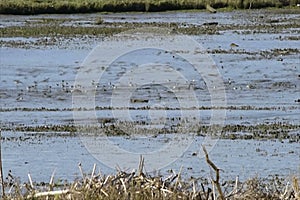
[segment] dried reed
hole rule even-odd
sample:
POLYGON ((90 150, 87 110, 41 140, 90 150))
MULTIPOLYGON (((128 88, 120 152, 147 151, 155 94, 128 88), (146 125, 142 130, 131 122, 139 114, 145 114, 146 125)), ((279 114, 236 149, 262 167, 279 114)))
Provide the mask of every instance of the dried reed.
POLYGON ((182 167, 178 173, 173 172, 169 177, 165 178, 158 176, 153 177, 147 174, 144 170, 144 159, 141 155, 137 171, 127 172, 118 169, 116 174, 104 176, 96 172, 97 166, 94 164, 91 174, 87 175, 83 173, 82 164, 78 165, 82 175, 81 179, 67 185, 54 187, 53 181, 54 177, 54 172, 52 175, 48 186, 42 187, 32 181, 29 174, 29 184, 21 184, 15 183, 11 184, 9 191, 6 196, 1 196, 5 199, 75 199, 127 199, 149 199, 153 200, 160 199, 193 199, 208 200, 227 199, 231 200, 242 199, 291 199, 299 200, 300 191, 297 177, 293 177, 292 184, 274 186, 272 183, 266 184, 257 178, 251 179, 241 184, 237 178, 234 184, 231 192, 226 192, 227 190, 219 183, 220 179, 219 168, 211 161, 204 146, 203 148, 207 164, 215 171, 216 175, 215 180, 211 176, 212 184, 205 184, 201 181, 194 179, 187 181, 183 181, 181 177, 182 167))

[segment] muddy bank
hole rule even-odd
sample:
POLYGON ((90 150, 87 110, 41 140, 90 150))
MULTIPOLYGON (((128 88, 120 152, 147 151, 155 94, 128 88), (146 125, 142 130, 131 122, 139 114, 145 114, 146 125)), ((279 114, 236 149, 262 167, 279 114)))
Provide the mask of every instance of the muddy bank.
MULTIPOLYGON (((57 132, 57 134, 50 134, 45 136, 52 137, 60 137, 60 132, 70 134, 63 134, 63 136, 78 136, 82 135, 107 136, 129 136, 129 137, 137 135, 151 135, 156 138, 158 134, 169 134, 180 133, 185 134, 194 133, 201 136, 211 136, 215 138, 228 139, 234 140, 237 139, 253 140, 268 139, 277 139, 281 140, 286 139, 291 143, 293 142, 300 143, 300 137, 299 133, 300 129, 300 125, 284 124, 280 123, 251 125, 228 125, 221 127, 205 125, 201 125, 201 122, 189 122, 182 123, 180 122, 166 125, 162 128, 148 128, 152 125, 144 121, 138 122, 117 122, 113 119, 107 118, 109 119, 100 119, 99 126, 86 126, 64 125, 53 125, 33 126, 19 125, 12 127, 3 127, 3 131, 32 132, 41 133, 50 132, 57 132), (222 130, 220 133, 213 130, 218 129, 222 130), (130 132, 123 130, 130 130, 130 132)), ((27 138, 17 137, 21 141, 25 141, 27 138)), ((167 120, 174 121, 179 119, 172 118, 167 120)), ((2 139, 7 140, 4 136, 2 139)), ((40 134, 36 135, 40 137, 40 134)), ((9 140, 12 138, 6 138, 9 140)), ((184 120, 188 121, 188 119, 184 120)))
MULTIPOLYGON (((298 35, 300 26, 298 17, 300 9, 285 9, 283 10, 275 9, 260 11, 261 10, 249 11, 235 11, 232 15, 230 12, 218 13, 209 16, 205 13, 195 12, 172 12, 151 14, 147 13, 115 14, 94 14, 69 16, 67 15, 49 15, 27 16, 22 17, 7 15, 1 17, 0 28, 0 42, 1 46, 11 47, 36 48, 43 48, 51 46, 55 46, 58 48, 69 48, 71 43, 76 43, 81 44, 79 48, 84 48, 82 44, 85 43, 99 42, 104 38, 128 30, 136 28, 145 28, 149 27, 164 28, 171 29, 173 34, 202 35, 224 35, 230 31, 235 35, 274 34, 275 39, 279 41, 299 41, 298 35), (178 18, 178 21, 174 20, 178 18)), ((293 53, 299 53, 297 49, 288 48, 284 49, 276 48, 270 52, 264 51, 260 49, 261 52, 253 52, 232 46, 232 49, 208 49, 208 53, 247 54, 252 57, 255 53, 264 56, 271 54, 277 55, 293 53)), ((84 45, 89 46, 90 44, 84 45)))

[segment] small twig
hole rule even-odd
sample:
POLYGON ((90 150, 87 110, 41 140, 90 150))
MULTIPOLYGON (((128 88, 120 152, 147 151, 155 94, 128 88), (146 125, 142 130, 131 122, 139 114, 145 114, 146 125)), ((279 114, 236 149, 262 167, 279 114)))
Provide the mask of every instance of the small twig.
POLYGON ((207 190, 206 200, 210 199, 209 198, 209 196, 212 190, 209 188, 207 190))
POLYGON ((281 199, 285 198, 286 194, 288 193, 289 187, 289 182, 287 182, 283 195, 282 193, 280 196, 281 199))
POLYGON ((236 178, 235 186, 233 190, 236 194, 238 191, 238 187, 239 177, 238 175, 236 178))
MULTIPOLYGON (((175 183, 175 190, 177 187, 180 183, 181 179, 181 175, 183 167, 181 166, 180 170, 179 171, 177 179, 175 183)), ((180 186, 181 186, 181 185, 180 184, 180 186)))
POLYGON ((192 198, 193 200, 196 196, 196 187, 195 180, 193 180, 192 185, 193 185, 192 190, 193 188, 193 193, 192 197, 194 198, 192 198))
POLYGON ((293 177, 292 184, 293 192, 294 190, 294 195, 297 200, 300 200, 300 192, 298 180, 296 177, 293 177))
POLYGON ((239 192, 238 185, 239 180, 239 176, 236 177, 235 185, 232 191, 226 195, 226 198, 228 198, 235 195, 239 192))
POLYGON ((213 182, 217 189, 219 193, 221 200, 225 200, 223 193, 221 189, 221 187, 219 181, 220 177, 219 173, 220 169, 210 160, 206 149, 203 145, 202 148, 205 154, 206 160, 206 161, 214 170, 216 174, 216 178, 217 179, 213 180, 213 182))
POLYGON ((123 178, 120 178, 120 180, 124 189, 124 192, 127 196, 127 189, 124 181, 123 178))
POLYGON ((94 176, 96 169, 96 162, 93 166, 93 169, 91 175, 91 181, 94 177, 94 176))
POLYGON ((28 173, 28 177, 31 188, 34 189, 34 187, 32 179, 30 173, 28 173))
POLYGON ((8 194, 12 193, 12 189, 13 190, 15 186, 16 185, 12 184, 8 191, 8 194))
POLYGON ((166 179, 165 177, 164 183, 165 182, 169 180, 173 179, 174 175, 173 174, 169 175, 166 179))
POLYGON ((69 190, 60 190, 58 191, 54 191, 42 192, 36 193, 33 195, 28 195, 27 197, 28 199, 42 197, 52 196, 66 194, 70 192, 69 190))
POLYGON ((144 158, 141 154, 140 156, 140 160, 138 170, 139 168, 138 172, 138 176, 141 176, 143 174, 144 162, 144 158))
POLYGON ((99 190, 107 197, 109 196, 103 189, 99 190))
POLYGON ((173 194, 173 192, 169 190, 163 188, 159 189, 164 192, 168 192, 167 193, 173 194))
POLYGON ((201 185, 200 183, 203 193, 205 193, 205 188, 202 182, 201 181, 201 185))
POLYGON ((0 177, 2 192, 2 197, 6 197, 5 196, 4 181, 3 176, 2 159, 2 150, 1 152, 2 146, 2 141, 1 128, 0 130, 0 177))
POLYGON ((54 170, 51 176, 49 183, 49 191, 52 191, 53 189, 54 177, 56 170, 54 170))
POLYGON ((250 10, 252 7, 252 5, 253 1, 254 0, 250 1, 249 8, 250 10))
POLYGON ((108 175, 104 181, 103 184, 104 185, 107 183, 110 177, 110 175, 108 175))
POLYGON ((215 180, 211 179, 212 185, 212 191, 213 199, 215 200, 216 198, 216 194, 214 181, 215 180))
POLYGON ((78 166, 82 177, 84 180, 84 176, 81 163, 79 162, 78 166))
POLYGON ((122 171, 119 165, 118 166, 117 164, 116 169, 118 172, 119 173, 123 172, 122 171))
POLYGON ((129 176, 126 181, 126 182, 130 182, 132 178, 133 178, 135 174, 135 170, 132 170, 131 174, 129 176))

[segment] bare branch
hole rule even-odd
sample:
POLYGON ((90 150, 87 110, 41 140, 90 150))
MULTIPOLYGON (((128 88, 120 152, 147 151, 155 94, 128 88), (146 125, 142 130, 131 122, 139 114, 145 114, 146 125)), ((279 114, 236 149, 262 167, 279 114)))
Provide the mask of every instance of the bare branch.
POLYGON ((221 187, 219 181, 220 177, 219 172, 220 170, 209 158, 206 148, 202 145, 202 148, 205 154, 206 160, 206 161, 214 170, 216 174, 216 179, 214 180, 212 179, 213 182, 217 189, 220 196, 221 200, 225 200, 223 193, 221 189, 221 187))

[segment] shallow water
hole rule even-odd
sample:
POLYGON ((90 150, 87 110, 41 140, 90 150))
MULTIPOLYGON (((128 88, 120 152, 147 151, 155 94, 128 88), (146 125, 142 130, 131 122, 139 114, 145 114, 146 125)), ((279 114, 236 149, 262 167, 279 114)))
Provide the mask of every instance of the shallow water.
MULTIPOLYGON (((4 175, 11 169, 13 174, 25 181, 29 172, 35 181, 48 181, 53 171, 56 170, 56 177, 70 180, 79 175, 78 162, 82 163, 86 172, 92 170, 92 166, 95 162, 105 174, 113 171, 99 162, 84 145, 83 139, 102 140, 101 136, 94 138, 63 135, 58 132, 50 132, 43 134, 35 132, 19 132, 15 129, 20 126, 73 125, 72 94, 76 88, 75 79, 82 62, 93 48, 100 42, 102 38, 86 37, 64 41, 60 45, 35 48, 31 47, 1 47, 0 65, 1 71, 0 89, 2 140, 4 175), (53 109, 49 111, 40 108, 53 109)), ((300 27, 283 30, 278 33, 245 33, 250 30, 227 30, 215 35, 204 35, 190 36, 195 40, 207 51, 215 63, 224 83, 226 94, 226 119, 223 123, 231 125, 238 124, 246 125, 269 124, 280 122, 288 124, 299 125, 300 106, 298 101, 300 90, 300 76, 299 40, 288 40, 289 37, 298 36, 300 27), (239 47, 231 47, 232 43, 236 43, 239 47), (242 106, 250 106, 243 110, 242 106), (230 109, 231 105, 236 109, 230 109)), ((282 141, 240 140, 214 140, 216 144, 210 153, 211 159, 224 171, 220 176, 225 179, 234 179, 238 174, 242 180, 258 175, 264 177, 278 175, 285 178, 293 174, 299 174, 300 155, 299 142, 291 143, 287 140, 282 141)), ((243 12, 237 11, 230 13, 219 13, 215 15, 195 12, 172 12, 144 14, 140 13, 99 15, 108 22, 179 22, 186 25, 217 21, 224 25, 247 24, 247 25, 263 23, 271 19, 279 19, 281 23, 299 23, 300 14, 291 14, 285 13, 264 15, 264 11, 243 12)), ((193 90, 200 102, 199 106, 212 107, 210 95, 202 77, 194 77, 193 71, 186 71, 188 79, 185 83, 168 82, 164 88, 145 87, 134 93, 134 99, 151 99, 143 102, 127 102, 128 107, 139 108, 147 106, 163 106, 159 103, 164 101, 164 105, 169 108, 179 106, 178 101, 168 89, 177 87, 183 95, 187 92, 193 90)), ((119 59, 108 71, 99 84, 96 80, 88 80, 91 87, 96 88, 96 106, 103 108, 95 112, 98 120, 115 117, 110 107, 111 95, 116 89, 111 82, 123 76, 125 67, 140 62, 133 56, 126 60, 119 59)), ((169 169, 179 170, 180 166, 184 167, 184 176, 208 177, 210 171, 203 158, 200 149, 203 140, 202 136, 195 136, 194 143, 175 162, 159 171, 163 174, 167 174, 169 169)), ((212 111, 204 109, 197 110, 187 109, 162 111, 153 109, 150 113, 147 109, 133 110, 129 113, 133 121, 140 122, 154 121, 159 125, 163 124, 165 117, 174 118, 182 116, 196 117, 203 124, 210 124, 212 111)), ((109 137, 115 144, 137 154, 155 149, 167 143, 175 135, 169 134, 143 138, 127 136, 109 137)), ((93 26, 98 14, 80 15, 1 16, 0 27, 16 25, 26 25, 26 21, 48 18, 66 19, 66 25, 93 26)), ((166 57, 163 52, 156 59, 161 62, 175 62, 173 58, 166 57)), ((121 92, 129 89, 128 85, 115 92, 115 98, 122 98, 121 92)), ((0 40, 35 40, 38 38, 0 38, 0 40)), ((118 160, 120 166, 126 169, 127 159, 118 160)), ((287 133, 299 135, 300 130, 296 129, 287 133)), ((152 52, 140 52, 138 56, 152 54, 152 52)), ((180 68, 185 69, 186 65, 183 61, 180 68)), ((161 78, 168 79, 161 73, 161 78)), ((134 164, 138 166, 138 158, 134 164)))
MULTIPOLYGON (((115 172, 115 169, 108 167, 94 157, 100 156, 95 153, 93 157, 82 143, 79 137, 49 137, 52 133, 48 133, 43 136, 39 136, 35 133, 28 133, 25 137, 23 133, 4 133, 3 137, 7 138, 2 142, 4 173, 11 169, 13 175, 21 178, 24 182, 27 178, 27 173, 30 173, 34 181, 49 181, 54 170, 56 179, 72 180, 81 175, 77 165, 81 162, 85 173, 91 173, 93 164, 97 164, 99 170, 104 174, 115 172), (18 136, 24 136, 23 141, 18 140, 18 136), (10 140, 9 134, 16 137, 10 140)), ((282 178, 287 178, 291 175, 299 175, 299 144, 293 143, 261 140, 263 141, 247 140, 218 140, 216 144, 210 153, 210 157, 218 167, 222 169, 221 176, 223 180, 235 180, 235 176, 239 176, 240 180, 245 180, 251 177, 257 176, 267 178, 274 176, 278 176, 282 178)), ((163 175, 167 175, 171 169, 178 171, 181 166, 183 167, 183 173, 185 178, 194 177, 201 177, 208 178, 210 170, 205 161, 201 148, 203 137, 194 137, 194 142, 180 158, 173 163, 160 169, 155 172, 163 175)), ((164 135, 157 138, 140 138, 108 137, 109 140, 133 153, 140 153, 144 151, 152 151, 158 147, 158 145, 164 144, 166 139, 174 137, 172 135, 164 135)), ((131 170, 128 166, 134 165, 138 168, 138 159, 136 163, 129 163, 125 159, 117 161, 124 164, 120 168, 131 172, 131 170)), ((148 172, 154 173, 147 166, 147 157, 146 155, 145 167, 148 172)))

